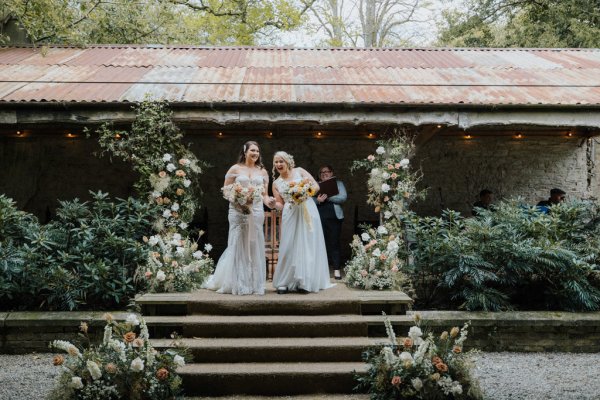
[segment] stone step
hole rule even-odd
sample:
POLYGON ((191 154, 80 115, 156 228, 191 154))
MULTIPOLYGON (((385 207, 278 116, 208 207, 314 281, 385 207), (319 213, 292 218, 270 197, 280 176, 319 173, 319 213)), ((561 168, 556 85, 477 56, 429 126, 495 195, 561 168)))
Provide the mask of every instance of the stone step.
MULTIPOLYGON (((178 340, 178 345, 188 349, 192 353, 194 362, 211 363, 279 362, 342 362, 361 361, 362 352, 377 342, 365 337, 338 337, 316 338, 289 338, 216 338, 182 339, 178 340)), ((174 346, 174 341, 170 339, 152 339, 153 347, 163 350, 174 346)))
POLYGON ((207 316, 193 315, 189 316, 150 316, 145 318, 152 337, 159 338, 169 337, 173 331, 185 338, 203 337, 208 338, 260 338, 293 337, 332 337, 367 336, 368 326, 363 316, 357 315, 270 315, 248 316, 207 316))
POLYGON ((274 396, 279 395, 286 395, 336 393, 351 393, 356 385, 354 378, 355 374, 365 374, 367 370, 367 365, 359 362, 341 362, 335 363, 323 362, 321 363, 242 363, 190 364, 178 369, 183 381, 185 393, 189 396, 217 396, 237 394, 274 396))

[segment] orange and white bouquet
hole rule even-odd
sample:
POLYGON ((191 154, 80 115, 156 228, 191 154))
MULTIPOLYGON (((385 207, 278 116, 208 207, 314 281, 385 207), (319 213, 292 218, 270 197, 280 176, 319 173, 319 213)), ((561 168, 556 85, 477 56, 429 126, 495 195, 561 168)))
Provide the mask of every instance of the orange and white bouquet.
POLYGON ((295 182, 288 182, 284 189, 284 192, 281 194, 285 201, 291 204, 299 205, 303 203, 308 199, 316 194, 316 188, 309 179, 302 179, 301 181, 295 182))
POLYGON ((246 215, 251 213, 250 207, 254 202, 262 197, 264 190, 264 186, 256 186, 252 185, 244 186, 237 182, 227 185, 222 188, 223 196, 224 198, 242 210, 246 215))

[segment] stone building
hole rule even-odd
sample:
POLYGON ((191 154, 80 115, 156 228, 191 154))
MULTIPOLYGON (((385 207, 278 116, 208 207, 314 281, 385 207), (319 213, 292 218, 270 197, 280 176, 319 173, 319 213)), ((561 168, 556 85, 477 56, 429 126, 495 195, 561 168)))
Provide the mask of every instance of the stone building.
POLYGON ((417 133, 418 152, 414 164, 423 170, 423 183, 430 195, 414 208, 421 213, 437 214, 445 207, 467 212, 481 189, 488 188, 500 197, 521 196, 532 204, 546 197, 552 187, 562 187, 573 199, 599 196, 595 140, 600 124, 600 49, 340 49, 222 48, 159 46, 93 46, 85 49, 68 47, 0 47, 0 191, 15 199, 19 206, 45 220, 57 206, 57 199, 88 198, 87 190, 104 190, 115 196, 129 195, 134 177, 127 165, 95 157, 96 141, 82 136, 82 130, 110 120, 123 128, 132 121, 131 105, 148 95, 171 102, 175 118, 197 156, 214 166, 202 176, 205 212, 199 215, 208 226, 209 238, 219 251, 226 244, 226 205, 219 195, 225 171, 234 161, 241 145, 249 138, 260 142, 268 169, 275 150, 292 152, 298 164, 315 173, 321 163, 331 163, 349 190, 343 240, 349 242, 357 221, 377 219, 365 202, 365 175, 348 171, 354 159, 364 158, 375 149, 375 139, 400 126, 417 133))

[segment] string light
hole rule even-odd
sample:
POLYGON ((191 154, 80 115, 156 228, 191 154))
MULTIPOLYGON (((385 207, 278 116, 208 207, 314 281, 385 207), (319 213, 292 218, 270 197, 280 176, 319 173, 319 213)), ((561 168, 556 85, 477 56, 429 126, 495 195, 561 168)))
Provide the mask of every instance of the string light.
POLYGON ((67 132, 67 137, 72 138, 75 136, 73 134, 69 132, 68 134, 67 132))
POLYGON ((223 133, 222 132, 218 132, 218 136, 221 137, 223 136, 223 133))
POLYGON ((463 137, 468 140, 472 139, 472 135, 468 134, 467 134, 463 137))
POLYGON ((439 129, 443 128, 441 127, 443 126, 438 124, 437 127, 439 129))
POLYGON ((120 139, 121 137, 122 136, 118 133, 116 133, 115 136, 116 139, 120 139))
POLYGON ((16 135, 19 136, 23 135, 22 134, 22 132, 20 131, 16 131, 16 135))
POLYGON ((269 131, 271 132, 268 132, 268 135, 272 137, 273 136, 273 132, 269 131))
POLYGON ((317 132, 317 136, 321 137, 322 135, 322 133, 321 132, 317 132))
POLYGON ((567 134, 567 137, 572 137, 573 135, 573 133, 569 131, 567 134))
POLYGON ((523 136, 519 131, 517 134, 516 132, 515 138, 518 139, 522 139, 523 137, 523 136))
POLYGON ((375 135, 373 133, 369 133, 368 136, 370 138, 374 138, 375 135))

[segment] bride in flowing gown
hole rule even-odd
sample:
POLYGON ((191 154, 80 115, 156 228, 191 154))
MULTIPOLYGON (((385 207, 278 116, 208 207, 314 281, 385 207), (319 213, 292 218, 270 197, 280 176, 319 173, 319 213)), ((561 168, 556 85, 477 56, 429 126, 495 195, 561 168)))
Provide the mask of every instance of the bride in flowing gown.
POLYGON ((273 278, 273 284, 279 294, 295 290, 302 292, 314 292, 334 286, 330 281, 328 262, 322 228, 318 211, 313 201, 309 198, 300 204, 296 204, 288 198, 287 191, 291 183, 296 184, 307 178, 318 191, 318 184, 308 172, 301 168, 295 168, 293 157, 285 152, 280 151, 274 154, 273 174, 280 174, 272 186, 276 202, 275 208, 282 210, 281 235, 278 261, 273 278))
POLYGON ((275 199, 268 197, 268 174, 262 163, 258 144, 252 140, 244 144, 237 163, 230 168, 225 177, 223 191, 247 188, 259 190, 257 195, 253 196, 244 204, 230 201, 228 216, 229 225, 228 246, 218 261, 214 274, 208 278, 202 287, 222 293, 228 293, 236 295, 245 295, 254 294, 263 295, 265 291, 265 278, 266 268, 264 234, 263 228, 264 218, 263 203, 271 208, 275 205, 275 199))

